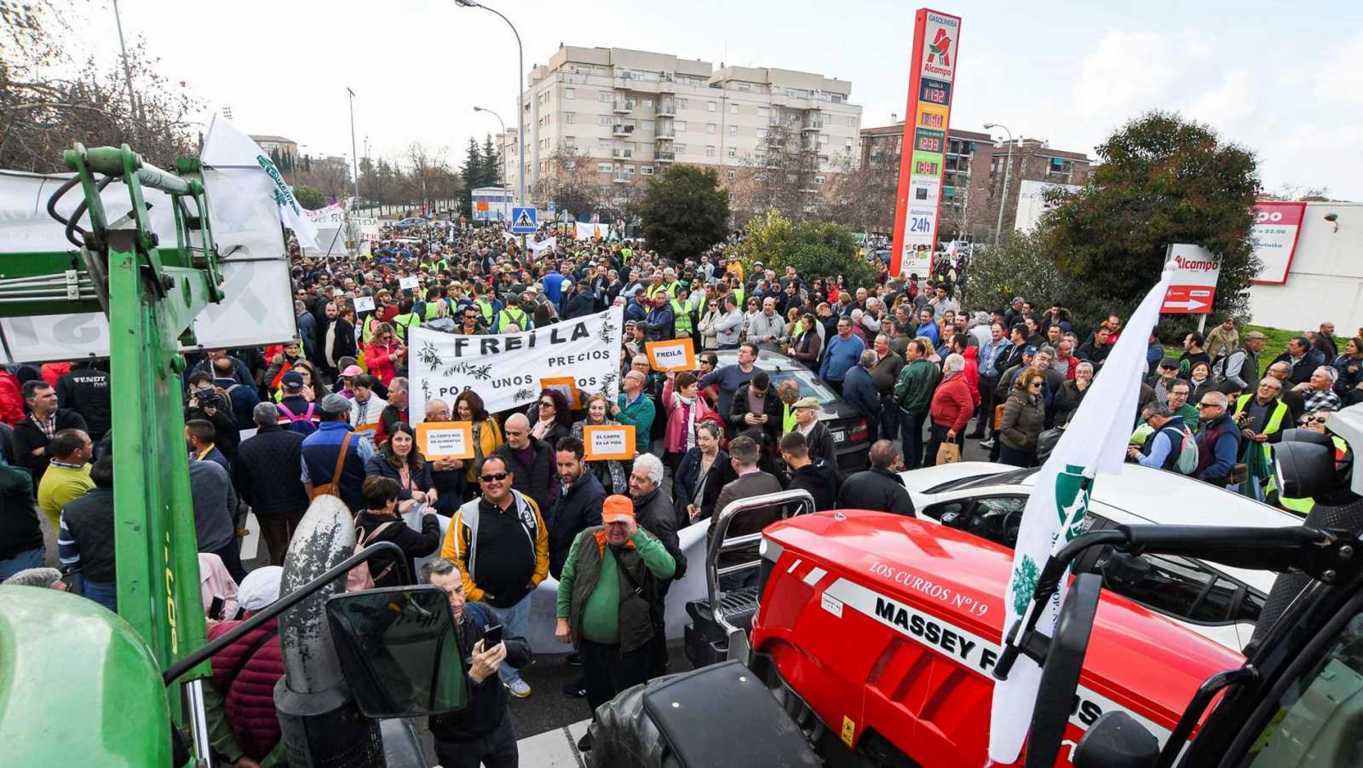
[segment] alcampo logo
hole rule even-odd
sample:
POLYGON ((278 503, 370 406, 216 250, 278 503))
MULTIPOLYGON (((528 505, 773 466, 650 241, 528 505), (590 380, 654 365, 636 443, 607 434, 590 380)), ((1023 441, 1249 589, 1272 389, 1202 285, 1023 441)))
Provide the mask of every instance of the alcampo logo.
POLYGON ((952 40, 946 33, 945 29, 939 27, 934 38, 929 44, 929 49, 928 64, 940 63, 942 67, 951 67, 950 52, 950 47, 952 40), (940 62, 936 61, 940 58, 940 62))

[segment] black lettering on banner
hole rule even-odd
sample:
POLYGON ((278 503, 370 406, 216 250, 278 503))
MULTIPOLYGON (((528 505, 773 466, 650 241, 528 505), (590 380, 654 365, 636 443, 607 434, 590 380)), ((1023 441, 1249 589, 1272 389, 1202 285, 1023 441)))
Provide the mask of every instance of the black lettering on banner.
POLYGON ((560 337, 559 332, 561 328, 557 326, 552 326, 550 330, 550 344, 561 344, 566 342, 567 340, 560 337))
POLYGON ((505 345, 503 351, 508 352, 519 349, 523 346, 524 341, 522 338, 515 336, 510 336, 505 339, 505 345))
POLYGON ((469 340, 469 337, 465 336, 456 336, 454 341, 455 347, 455 357, 462 357, 469 340))
POLYGON ((588 331, 585 323, 579 323, 574 326, 572 336, 570 340, 575 341, 579 339, 588 337, 590 335, 588 331))
POLYGON ((496 354, 498 351, 498 340, 494 337, 480 337, 480 355, 496 354))

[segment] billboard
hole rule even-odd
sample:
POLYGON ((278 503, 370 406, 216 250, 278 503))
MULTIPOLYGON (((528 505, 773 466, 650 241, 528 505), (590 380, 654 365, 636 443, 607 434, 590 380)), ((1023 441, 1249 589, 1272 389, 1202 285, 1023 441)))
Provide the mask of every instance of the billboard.
POLYGON ((1254 217, 1250 237, 1254 244, 1253 253, 1262 261, 1258 275, 1250 282, 1261 284, 1285 284, 1297 244, 1306 202, 1260 202, 1251 208, 1254 217))
POLYGON ((949 133, 950 109, 961 27, 961 18, 928 9, 919 9, 916 13, 910 65, 910 75, 890 266, 891 274, 896 276, 907 272, 924 273, 929 270, 936 243, 946 151, 949 133))
POLYGON ((485 187, 471 190, 472 220, 478 222, 501 222, 510 221, 512 214, 511 210, 515 202, 514 194, 512 190, 499 187, 485 187))

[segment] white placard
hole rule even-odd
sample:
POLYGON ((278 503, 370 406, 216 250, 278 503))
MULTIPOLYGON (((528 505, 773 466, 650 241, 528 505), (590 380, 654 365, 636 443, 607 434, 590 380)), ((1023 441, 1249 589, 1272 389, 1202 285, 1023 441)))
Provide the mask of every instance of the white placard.
POLYGON ((357 313, 374 311, 375 307, 375 302, 373 296, 361 296, 354 299, 354 306, 357 313))
POLYGON ((410 277, 404 277, 399 279, 399 287, 403 290, 416 290, 419 286, 419 278, 414 276, 410 277))

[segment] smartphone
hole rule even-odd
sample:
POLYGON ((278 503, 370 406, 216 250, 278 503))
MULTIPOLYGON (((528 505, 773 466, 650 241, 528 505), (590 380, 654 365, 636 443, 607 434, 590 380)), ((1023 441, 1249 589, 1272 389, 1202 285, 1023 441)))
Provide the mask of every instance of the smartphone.
POLYGON ((498 624, 487 627, 482 637, 484 651, 489 650, 503 641, 503 625, 498 624))
POLYGON ((219 620, 226 618, 222 615, 225 605, 225 600, 220 596, 213 596, 207 615, 210 619, 219 620))

